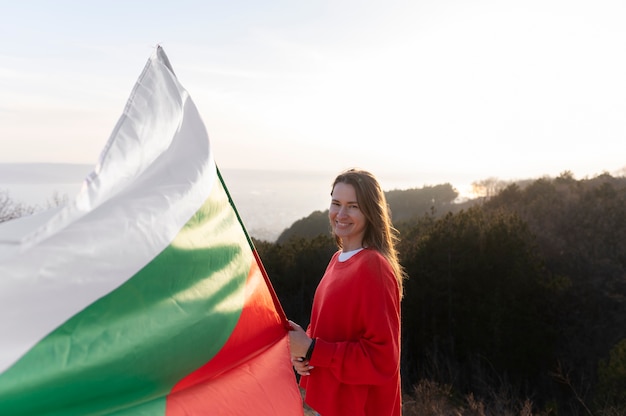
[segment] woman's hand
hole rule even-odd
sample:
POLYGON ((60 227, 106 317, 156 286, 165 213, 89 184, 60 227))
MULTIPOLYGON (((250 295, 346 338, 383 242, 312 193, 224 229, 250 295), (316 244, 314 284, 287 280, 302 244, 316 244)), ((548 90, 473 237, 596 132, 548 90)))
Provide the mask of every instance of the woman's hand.
POLYGON ((290 347, 291 355, 297 357, 305 357, 308 349, 312 341, 306 333, 302 327, 292 321, 289 322, 293 330, 289 331, 289 335, 290 347))
POLYGON ((296 371, 301 375, 309 375, 309 370, 313 368, 308 361, 304 361, 307 351, 312 342, 312 340, 306 333, 302 327, 290 320, 289 322, 292 328, 289 332, 289 336, 291 356, 292 363, 296 371))

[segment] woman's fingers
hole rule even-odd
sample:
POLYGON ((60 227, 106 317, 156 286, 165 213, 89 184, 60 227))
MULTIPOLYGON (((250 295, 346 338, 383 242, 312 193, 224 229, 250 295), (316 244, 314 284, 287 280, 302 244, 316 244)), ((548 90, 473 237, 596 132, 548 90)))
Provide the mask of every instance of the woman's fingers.
POLYGON ((313 366, 310 366, 308 361, 303 361, 302 358, 298 357, 293 357, 292 359, 292 363, 294 368, 298 374, 303 375, 310 375, 310 370, 314 368, 313 366))

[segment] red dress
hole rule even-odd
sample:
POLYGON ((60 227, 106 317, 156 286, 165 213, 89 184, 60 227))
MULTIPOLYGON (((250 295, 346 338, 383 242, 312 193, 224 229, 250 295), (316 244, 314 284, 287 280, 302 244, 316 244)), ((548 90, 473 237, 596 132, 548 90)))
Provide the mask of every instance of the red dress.
POLYGON ((313 367, 310 376, 302 376, 300 383, 306 390, 305 402, 323 416, 401 416, 400 359, 400 301, 399 288, 391 267, 385 258, 376 250, 364 249, 343 263, 338 261, 338 252, 333 256, 316 291, 313 303, 311 321, 307 332, 316 342, 310 362, 313 367))

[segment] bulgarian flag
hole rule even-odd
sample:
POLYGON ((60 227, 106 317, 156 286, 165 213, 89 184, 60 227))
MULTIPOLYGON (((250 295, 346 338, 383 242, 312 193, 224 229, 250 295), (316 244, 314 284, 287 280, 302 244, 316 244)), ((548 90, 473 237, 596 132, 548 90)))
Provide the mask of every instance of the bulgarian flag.
POLYGON ((0 224, 0 415, 303 415, 303 406, 290 361, 288 346, 288 323, 252 243, 243 226, 215 164, 206 129, 191 98, 178 81, 162 48, 158 46, 138 79, 125 108, 92 173, 86 177, 76 197, 64 206, 0 224))

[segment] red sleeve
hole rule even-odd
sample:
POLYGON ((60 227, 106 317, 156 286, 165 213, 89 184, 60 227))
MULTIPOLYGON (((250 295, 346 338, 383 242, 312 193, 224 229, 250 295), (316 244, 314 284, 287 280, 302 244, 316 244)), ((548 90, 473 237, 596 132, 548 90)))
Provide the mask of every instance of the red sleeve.
POLYGON ((377 385, 387 382, 399 372, 400 352, 400 301, 398 285, 390 266, 381 255, 369 257, 360 269, 358 289, 359 306, 353 318, 356 331, 352 341, 330 342, 317 338, 314 350, 310 362, 312 366, 327 367, 341 383, 377 385))

